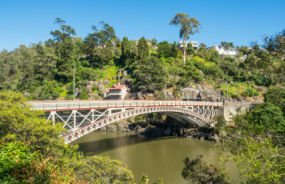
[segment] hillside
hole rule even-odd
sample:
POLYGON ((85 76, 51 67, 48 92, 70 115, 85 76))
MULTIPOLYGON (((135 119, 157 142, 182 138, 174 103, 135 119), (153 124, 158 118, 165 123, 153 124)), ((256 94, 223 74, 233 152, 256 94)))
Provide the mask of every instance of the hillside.
MULTIPOLYGON (((22 92, 30 100, 65 99, 73 99, 73 73, 75 64, 75 90, 76 98, 84 98, 79 95, 86 90, 90 99, 102 99, 103 93, 114 84, 125 84, 130 88, 132 93, 141 93, 135 97, 130 97, 138 99, 179 99, 187 96, 191 92, 181 90, 188 87, 198 90, 197 83, 204 92, 204 100, 208 99, 223 100, 227 97, 232 100, 262 101, 262 95, 269 85, 282 85, 284 81, 283 73, 284 49, 272 50, 272 43, 279 46, 284 42, 280 43, 277 38, 283 35, 279 33, 270 38, 273 43, 266 42, 263 49, 256 44, 251 48, 243 46, 235 48, 240 52, 233 58, 223 54, 221 55, 212 47, 207 48, 204 43, 195 51, 190 43, 186 48, 186 66, 183 62, 183 55, 177 44, 165 41, 157 43, 156 39, 149 40, 142 37, 139 41, 129 40, 126 36, 122 41, 116 37, 114 28, 104 22, 103 30, 96 30, 83 39, 79 37, 73 37, 77 34, 70 26, 59 24, 60 29, 51 32, 52 38, 43 43, 33 44, 28 47, 23 45, 10 52, 3 50, 0 54, 0 91, 5 89, 22 92), (167 97, 165 97, 165 85, 167 89, 167 97)), ((57 19, 59 23, 62 19, 57 19)))

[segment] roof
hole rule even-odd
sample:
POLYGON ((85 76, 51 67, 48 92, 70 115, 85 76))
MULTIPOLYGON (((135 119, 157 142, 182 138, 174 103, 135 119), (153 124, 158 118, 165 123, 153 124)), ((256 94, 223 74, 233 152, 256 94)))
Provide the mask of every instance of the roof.
MULTIPOLYGON (((193 43, 197 43, 198 45, 198 41, 185 41, 186 44, 191 43, 189 42, 193 43)), ((182 41, 177 42, 180 44, 181 44, 184 42, 182 41)))
POLYGON ((113 90, 122 89, 124 87, 126 87, 128 91, 130 89, 128 88, 124 85, 114 85, 110 88, 109 89, 109 90, 113 90))

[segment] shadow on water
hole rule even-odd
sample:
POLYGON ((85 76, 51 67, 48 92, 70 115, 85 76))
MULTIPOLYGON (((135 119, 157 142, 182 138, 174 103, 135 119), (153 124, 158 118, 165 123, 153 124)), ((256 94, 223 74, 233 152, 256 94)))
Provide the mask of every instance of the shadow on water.
MULTIPOLYGON (((85 155, 95 155, 120 148, 137 144, 147 143, 147 142, 163 140, 169 139, 173 139, 175 137, 156 136, 150 135, 144 136, 146 135, 131 134, 127 134, 122 136, 116 137, 111 136, 113 137, 108 136, 108 134, 111 135, 117 134, 112 132, 113 133, 106 133, 106 138, 88 142, 84 142, 82 143, 75 141, 74 144, 78 144, 79 146, 79 151, 83 151, 85 155)), ((93 140, 97 136, 95 131, 94 134, 93 140)), ((96 133, 99 134, 99 132, 96 133)))

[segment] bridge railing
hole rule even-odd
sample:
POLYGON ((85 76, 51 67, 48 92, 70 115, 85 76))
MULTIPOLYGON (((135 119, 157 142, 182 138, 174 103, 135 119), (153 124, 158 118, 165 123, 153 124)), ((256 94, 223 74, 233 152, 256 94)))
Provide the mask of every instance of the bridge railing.
POLYGON ((75 110, 94 109, 119 108, 123 108, 142 107, 146 107, 167 106, 207 106, 222 107, 224 103, 220 102, 215 102, 193 101, 173 101, 139 100, 86 100, 78 100, 70 101, 64 100, 58 101, 28 101, 28 102, 31 106, 32 109, 43 110, 48 111, 52 111, 75 110))

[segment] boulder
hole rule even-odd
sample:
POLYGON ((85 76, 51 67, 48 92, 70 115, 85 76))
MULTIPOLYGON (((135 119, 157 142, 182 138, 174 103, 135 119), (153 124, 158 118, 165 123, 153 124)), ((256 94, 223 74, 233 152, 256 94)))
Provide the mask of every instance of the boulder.
POLYGON ((104 84, 106 87, 109 83, 110 85, 110 81, 106 79, 105 81, 104 79, 104 84))
POLYGON ((148 132, 147 128, 141 128, 137 130, 137 133, 142 134, 147 134, 148 132))
POLYGON ((207 96, 204 92, 200 92, 199 95, 200 96, 202 101, 206 99, 207 97, 207 96))
POLYGON ((213 134, 215 135, 211 137, 211 140, 216 141, 214 142, 219 142, 219 138, 217 134, 213 134))
POLYGON ((106 128, 107 126, 107 131, 110 132, 114 132, 118 130, 118 127, 115 125, 107 125, 106 128))
POLYGON ((125 123, 122 122, 118 124, 118 130, 128 129, 128 125, 125 123))
POLYGON ((81 90, 80 92, 78 88, 75 88, 75 97, 79 96, 81 92, 81 90))
POLYGON ((177 133, 176 132, 172 132, 172 136, 177 136, 177 133))
POLYGON ((94 81, 93 84, 93 86, 98 86, 99 82, 98 84, 98 81, 94 81))
POLYGON ((139 99, 143 99, 142 94, 143 93, 139 92, 137 94, 137 98, 139 99))
POLYGON ((128 133, 132 132, 128 129, 124 129, 122 130, 121 131, 121 132, 128 133))
POLYGON ((93 81, 87 81, 87 85, 93 85, 93 81))
POLYGON ((205 139, 205 135, 201 135, 200 138, 200 140, 204 140, 205 139))
POLYGON ((102 85, 103 83, 103 81, 101 79, 98 83, 98 85, 102 85))
POLYGON ((169 136, 171 133, 171 127, 169 127, 164 131, 164 135, 169 136))
POLYGON ((101 131, 105 132, 107 129, 106 128, 108 127, 105 126, 103 127, 101 127, 100 130, 101 131))
POLYGON ((26 92, 22 95, 25 97, 29 96, 31 94, 27 92, 26 92))
POLYGON ((90 93, 92 90, 92 85, 87 85, 87 93, 90 93))
POLYGON ((163 135, 165 131, 166 130, 162 129, 157 128, 155 132, 155 135, 163 135))
POLYGON ((96 93, 91 93, 89 94, 88 94, 90 99, 97 99, 98 98, 98 94, 96 93))
POLYGON ((99 85, 98 87, 98 91, 101 92, 105 91, 104 90, 104 85, 99 85))
POLYGON ((127 76, 128 72, 127 74, 127 71, 123 71, 123 76, 127 76))

